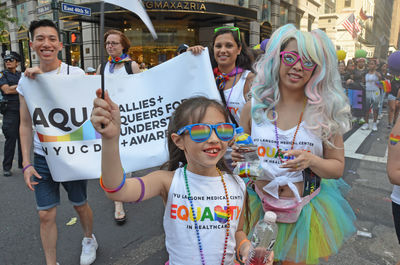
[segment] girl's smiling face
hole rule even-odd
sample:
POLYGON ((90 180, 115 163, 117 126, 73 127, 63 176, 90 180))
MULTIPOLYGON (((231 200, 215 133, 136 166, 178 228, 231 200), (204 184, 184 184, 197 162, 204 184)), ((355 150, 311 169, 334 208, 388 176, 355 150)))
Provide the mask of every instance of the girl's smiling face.
MULTIPOLYGON (((211 176, 216 175, 216 170, 215 170, 217 162, 223 157, 226 151, 228 143, 229 142, 220 140, 213 129, 210 136, 206 141, 200 143, 193 141, 187 131, 179 136, 175 134, 174 141, 178 148, 184 151, 188 165, 188 170, 197 174, 211 176)), ((223 113, 218 109, 212 106, 209 106, 206 111, 203 119, 201 119, 200 123, 211 124, 225 123, 227 122, 223 113)))

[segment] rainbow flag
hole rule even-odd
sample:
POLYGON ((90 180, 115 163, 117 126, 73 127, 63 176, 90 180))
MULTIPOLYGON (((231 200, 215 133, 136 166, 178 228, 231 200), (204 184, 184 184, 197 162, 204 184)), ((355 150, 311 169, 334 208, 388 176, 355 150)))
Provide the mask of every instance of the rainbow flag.
POLYGON ((390 136, 389 141, 391 145, 396 145, 400 140, 400 135, 395 136, 392 134, 390 134, 390 136))
POLYGON ((385 92, 386 93, 392 92, 391 91, 391 84, 389 80, 385 80, 381 82, 383 82, 383 89, 385 92))
POLYGON ((44 135, 37 132, 40 142, 61 142, 80 141, 93 140, 97 139, 101 139, 101 135, 95 130, 90 120, 87 120, 82 126, 75 131, 71 133, 61 136, 56 136, 44 135))

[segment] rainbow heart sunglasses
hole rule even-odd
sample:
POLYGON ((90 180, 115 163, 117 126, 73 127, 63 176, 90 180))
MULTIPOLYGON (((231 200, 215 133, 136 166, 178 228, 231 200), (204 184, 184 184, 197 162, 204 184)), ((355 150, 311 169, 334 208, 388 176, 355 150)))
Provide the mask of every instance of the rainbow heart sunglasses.
POLYGON ((195 124, 187 125, 178 130, 177 133, 179 135, 183 134, 186 131, 188 131, 191 138, 194 142, 200 143, 205 141, 209 139, 211 135, 213 128, 218 138, 223 141, 227 141, 231 140, 234 136, 235 132, 235 128, 236 126, 232 123, 221 123, 213 125, 211 124, 197 123, 195 124))

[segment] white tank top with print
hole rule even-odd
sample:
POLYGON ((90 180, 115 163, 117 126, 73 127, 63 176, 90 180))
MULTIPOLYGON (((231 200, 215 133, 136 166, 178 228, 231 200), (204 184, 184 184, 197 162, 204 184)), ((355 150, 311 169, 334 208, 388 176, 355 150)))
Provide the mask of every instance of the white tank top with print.
MULTIPOLYGON (((246 101, 243 95, 243 92, 246 80, 247 77, 250 72, 249 70, 244 70, 240 78, 234 87, 226 90, 224 90, 224 95, 226 100, 227 106, 229 110, 232 114, 238 124, 239 124, 240 120, 240 116, 242 109, 246 102, 246 101)), ((231 77, 229 78, 233 78, 235 77, 231 77)))
MULTIPOLYGON (((289 185, 289 187, 293 186, 292 183, 303 181, 302 171, 289 172, 287 168, 281 168, 281 161, 278 156, 276 140, 275 127, 273 123, 266 118, 263 123, 258 124, 252 119, 252 125, 251 136, 254 142, 258 147, 258 155, 260 159, 264 174, 260 179, 271 180, 271 181, 268 185, 264 187, 264 191, 268 192, 272 196, 277 197, 278 190, 279 186, 289 185)), ((300 125, 295 141, 293 149, 296 150, 305 150, 317 156, 322 157, 323 155, 323 144, 320 138, 316 136, 313 132, 306 128, 304 120, 300 125)), ((277 129, 279 144, 279 149, 283 151, 290 150, 293 139, 297 126, 293 127, 293 128, 286 130, 277 129)), ((280 158, 285 162, 288 158, 286 157, 280 158)), ((298 193, 291 188, 298 198, 298 193)), ((288 159, 295 159, 292 157, 288 159)))

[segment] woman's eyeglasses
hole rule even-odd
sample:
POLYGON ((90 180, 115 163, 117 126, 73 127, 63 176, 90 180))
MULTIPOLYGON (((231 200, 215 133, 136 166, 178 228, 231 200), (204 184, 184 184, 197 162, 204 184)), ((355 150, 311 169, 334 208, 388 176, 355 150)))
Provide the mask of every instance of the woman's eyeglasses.
POLYGON ((180 135, 187 131, 188 131, 190 136, 193 141, 200 143, 205 141, 209 139, 211 135, 213 128, 218 138, 223 141, 227 141, 231 140, 234 136, 235 132, 234 130, 236 126, 231 123, 221 123, 213 125, 209 124, 198 123, 196 124, 188 125, 183 127, 177 131, 177 134, 180 135))
POLYGON ((120 44, 119 42, 105 42, 105 46, 111 45, 112 46, 116 46, 120 44))
POLYGON ((317 65, 315 62, 311 61, 308 60, 304 58, 300 58, 300 55, 297 54, 293 52, 285 51, 280 52, 282 64, 283 63, 288 66, 292 66, 294 65, 300 60, 303 69, 310 71, 314 70, 317 65))
POLYGON ((8 62, 13 62, 16 60, 12 58, 10 59, 6 59, 3 61, 8 62))
POLYGON ((216 33, 221 30, 224 30, 237 31, 238 35, 239 42, 241 42, 241 40, 240 29, 238 27, 230 26, 221 26, 223 27, 219 27, 214 29, 214 33, 216 33))

